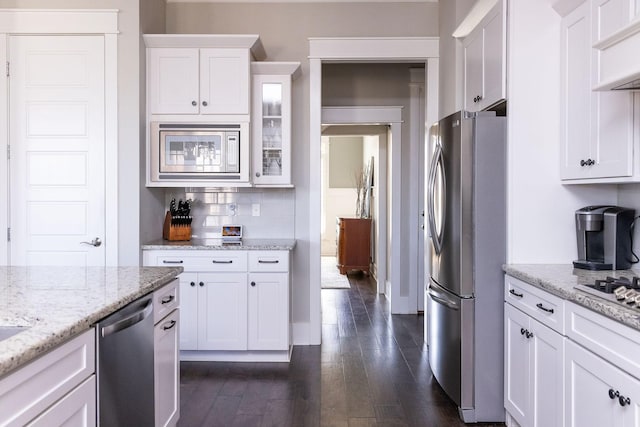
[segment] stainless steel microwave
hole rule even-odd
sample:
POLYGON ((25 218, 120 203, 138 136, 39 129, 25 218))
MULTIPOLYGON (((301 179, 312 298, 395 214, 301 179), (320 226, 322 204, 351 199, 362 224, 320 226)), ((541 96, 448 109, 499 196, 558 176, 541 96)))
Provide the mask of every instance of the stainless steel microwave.
POLYGON ((241 144, 242 140, 248 137, 240 124, 180 123, 150 122, 150 158, 151 180, 156 182, 165 181, 211 179, 230 181, 241 179, 241 152, 246 143, 241 144))

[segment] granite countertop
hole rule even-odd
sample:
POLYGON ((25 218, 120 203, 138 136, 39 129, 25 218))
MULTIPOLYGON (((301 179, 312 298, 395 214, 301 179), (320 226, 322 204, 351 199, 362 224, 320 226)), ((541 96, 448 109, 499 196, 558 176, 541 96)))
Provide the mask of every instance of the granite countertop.
POLYGON ((142 246, 142 250, 293 250, 296 244, 296 239, 243 239, 239 242, 230 242, 219 239, 193 239, 189 241, 173 241, 161 240, 153 241, 142 246))
POLYGON ((162 287, 183 271, 182 267, 0 267, 0 326, 28 326, 29 328, 7 339, 0 341, 0 377, 4 375, 90 328, 96 322, 136 299, 162 287))
POLYGON ((634 276, 640 276, 639 270, 594 271, 575 269, 572 264, 511 264, 503 266, 503 270, 509 275, 556 295, 566 300, 572 301, 640 331, 640 310, 621 305, 573 288, 580 284, 591 284, 597 279, 603 279, 608 276, 615 277, 624 276, 630 278, 634 276))

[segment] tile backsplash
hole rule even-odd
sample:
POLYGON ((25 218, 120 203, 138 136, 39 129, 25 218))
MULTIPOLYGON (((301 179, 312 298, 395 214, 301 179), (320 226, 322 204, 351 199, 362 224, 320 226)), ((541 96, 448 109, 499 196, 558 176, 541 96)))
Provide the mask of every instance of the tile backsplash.
POLYGON ((188 188, 186 189, 167 189, 165 193, 165 206, 168 207, 172 198, 185 200, 189 199, 193 200, 191 214, 193 218, 192 227, 192 238, 219 238, 222 225, 244 225, 243 233, 245 238, 294 238, 295 189, 204 189, 188 188))

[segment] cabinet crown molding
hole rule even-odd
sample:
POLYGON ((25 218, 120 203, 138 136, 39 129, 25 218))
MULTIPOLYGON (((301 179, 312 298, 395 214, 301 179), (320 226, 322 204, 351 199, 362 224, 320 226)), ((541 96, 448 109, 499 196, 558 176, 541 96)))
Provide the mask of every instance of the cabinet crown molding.
POLYGON ((250 49, 252 56, 255 60, 265 60, 266 54, 259 35, 255 34, 144 34, 143 37, 146 47, 151 48, 241 48, 250 49))
POLYGON ((258 74, 269 75, 291 75, 293 81, 300 75, 300 62, 276 62, 266 61, 264 62, 251 62, 251 73, 254 75, 258 74))

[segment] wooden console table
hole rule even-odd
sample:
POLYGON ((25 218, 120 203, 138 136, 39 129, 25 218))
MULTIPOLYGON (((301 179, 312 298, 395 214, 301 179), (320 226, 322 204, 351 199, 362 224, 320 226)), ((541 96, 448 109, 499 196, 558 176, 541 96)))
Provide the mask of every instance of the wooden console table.
POLYGON ((337 228, 337 264, 340 274, 345 274, 351 270, 361 270, 368 275, 370 266, 371 230, 371 219, 357 218, 337 218, 336 224, 337 228))

